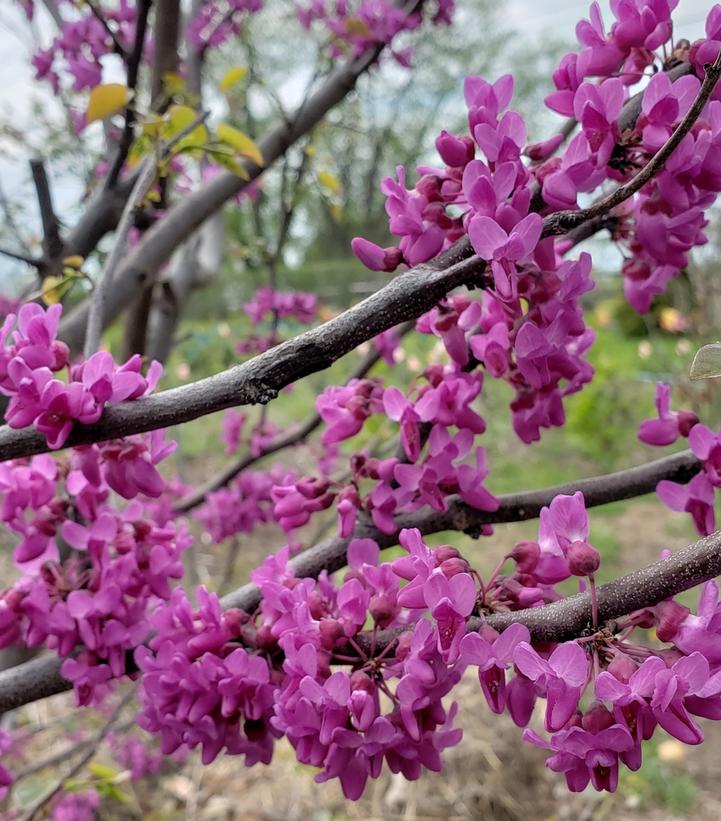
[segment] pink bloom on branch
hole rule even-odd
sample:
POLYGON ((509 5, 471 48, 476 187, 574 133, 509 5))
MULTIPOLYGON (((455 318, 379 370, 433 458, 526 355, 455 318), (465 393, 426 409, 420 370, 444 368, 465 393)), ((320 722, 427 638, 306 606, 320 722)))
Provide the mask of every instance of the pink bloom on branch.
POLYGON ((670 403, 670 384, 659 382, 657 385, 656 404, 658 415, 657 419, 644 420, 639 426, 638 437, 641 441, 649 445, 664 446, 673 444, 679 436, 689 436, 691 430, 698 421, 697 415, 689 411, 671 412, 670 403))
POLYGON ((365 265, 369 270, 389 272, 393 272, 403 262, 403 257, 402 253, 398 248, 391 246, 392 247, 383 248, 361 237, 354 237, 351 242, 351 247, 353 252, 363 265, 365 265))
POLYGON ((521 264, 530 260, 537 245, 543 229, 543 221, 540 215, 534 213, 527 216, 522 220, 507 234, 494 219, 483 216, 476 216, 471 219, 468 228, 469 237, 477 254, 491 265, 497 292, 503 299, 515 299, 517 295, 517 264, 521 264))
POLYGON ((469 633, 460 642, 460 656, 464 664, 478 667, 478 677, 490 709, 498 715, 504 711, 506 704, 506 671, 513 663, 513 654, 516 647, 520 642, 530 642, 530 633, 524 625, 513 624, 492 640, 478 633, 469 633))
POLYGON ((524 730, 523 739, 537 746, 550 750, 554 753, 545 763, 552 771, 564 773, 569 790, 573 792, 582 792, 591 781, 596 790, 616 791, 618 781, 618 757, 633 746, 633 740, 627 728, 616 723, 598 732, 591 732, 575 725, 552 736, 550 742, 546 741, 531 729, 524 730))
POLYGON ((563 728, 575 713, 583 690, 588 680, 589 658, 580 645, 574 642, 569 642, 557 646, 547 660, 543 658, 526 642, 521 642, 516 647, 513 654, 513 659, 518 669, 528 678, 535 682, 545 691, 547 702, 545 721, 546 730, 554 732, 563 728))
POLYGON ((664 503, 672 510, 690 513, 698 532, 702 535, 708 535, 713 532, 715 525, 714 498, 714 487, 704 472, 693 477, 688 484, 684 485, 668 480, 661 480, 656 489, 658 495, 664 503))

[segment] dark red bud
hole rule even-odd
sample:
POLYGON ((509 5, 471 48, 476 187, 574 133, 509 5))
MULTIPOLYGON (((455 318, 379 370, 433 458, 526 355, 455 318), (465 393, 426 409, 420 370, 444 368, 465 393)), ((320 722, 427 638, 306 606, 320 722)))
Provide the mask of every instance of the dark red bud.
POLYGON ((529 573, 533 571, 537 565, 540 555, 540 548, 537 542, 529 541, 523 541, 516 544, 508 556, 515 561, 519 570, 525 573, 529 573))
POLYGON ((570 572, 576 576, 589 576, 596 572, 600 564, 600 555, 596 549, 587 543, 580 541, 575 541, 569 547, 566 554, 570 572))
POLYGON ((678 412, 677 419, 679 432, 681 436, 686 437, 689 435, 690 431, 699 421, 698 415, 691 411, 683 410, 678 412))
POLYGON ((662 602, 655 608, 657 619, 656 633, 659 640, 665 642, 671 642, 676 635, 680 626, 691 612, 689 608, 672 599, 669 599, 662 602))
POLYGON ((613 715, 608 709, 598 702, 594 702, 582 717, 581 726, 586 730, 593 733, 598 733, 614 724, 615 722, 613 715))

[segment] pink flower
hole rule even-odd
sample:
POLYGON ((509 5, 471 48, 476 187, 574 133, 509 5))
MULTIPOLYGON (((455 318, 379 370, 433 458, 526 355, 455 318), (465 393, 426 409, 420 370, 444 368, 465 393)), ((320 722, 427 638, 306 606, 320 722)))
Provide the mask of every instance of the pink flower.
POLYGON ((514 227, 509 234, 505 232, 495 220, 484 216, 474 216, 468 225, 468 232, 475 251, 482 258, 490 263, 493 272, 496 289, 501 298, 515 299, 517 295, 517 265, 529 261, 540 238, 543 227, 542 218, 537 214, 529 214, 514 227))
POLYGON ((566 725, 576 711, 582 691, 588 681, 589 660, 584 650, 576 642, 568 642, 557 646, 547 660, 543 658, 526 642, 520 642, 513 651, 513 660, 520 672, 545 690, 547 701, 545 724, 547 731, 558 731, 566 725))
POLYGON ((487 638, 477 633, 469 633, 460 642, 460 655, 464 664, 477 666, 479 681, 492 712, 499 714, 504 711, 506 704, 506 670, 513 664, 513 654, 516 647, 520 642, 530 642, 530 634, 525 626, 518 624, 512 624, 496 638, 487 638))

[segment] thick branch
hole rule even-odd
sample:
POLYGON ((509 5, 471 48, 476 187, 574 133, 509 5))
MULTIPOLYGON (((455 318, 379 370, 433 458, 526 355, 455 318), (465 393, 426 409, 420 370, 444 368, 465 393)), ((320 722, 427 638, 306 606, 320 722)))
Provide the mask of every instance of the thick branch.
MULTIPOLYGON (((275 398, 281 389, 303 377, 325 369, 359 345, 391 327, 419 316, 429 310, 451 290, 465 284, 483 284, 484 261, 471 255, 470 243, 464 238, 433 261, 419 266, 398 276, 382 289, 355 306, 329 321, 228 370, 196 382, 141 399, 108 407, 96 424, 88 426, 76 425, 66 443, 67 447, 106 440, 178 424, 227 408, 247 404, 263 404, 275 398)), ((45 437, 31 429, 13 430, 6 426, 0 429, 0 461, 49 451, 45 437)))
POLYGON ((62 253, 63 244, 60 237, 59 222, 54 211, 49 183, 43 161, 34 158, 30 163, 31 172, 36 191, 41 219, 43 234, 43 251, 46 259, 53 259, 62 253))
MULTIPOLYGON (((639 467, 541 490, 501 497, 499 509, 494 514, 467 510, 459 524, 466 525, 474 514, 477 518, 472 523, 519 521, 532 518, 559 493, 584 492, 587 508, 652 492, 660 479, 686 480, 701 467, 693 453, 686 451, 639 467)), ((607 619, 620 614, 613 608, 628 591, 630 605, 626 612, 654 604, 663 599, 721 573, 720 537, 718 533, 680 552, 677 556, 653 566, 661 568, 659 580, 654 582, 646 568, 604 587, 602 614, 607 619), (679 571, 678 566, 687 563, 689 570, 679 571), (720 555, 715 558, 711 555, 714 549, 720 555), (671 590, 676 579, 679 586, 671 590)), ((61 660, 54 656, 46 655, 0 673, 0 714, 71 688, 71 683, 60 675, 61 660)), ((576 636, 584 629, 590 611, 587 598, 577 596, 570 599, 569 611, 560 610, 560 625, 545 618, 546 607, 494 616, 492 624, 500 629, 523 616, 533 631, 555 630, 561 641, 567 634, 566 617, 575 628, 581 624, 576 636)), ((332 573, 346 564, 346 552, 349 541, 331 538, 300 554, 290 562, 297 577, 316 577, 324 568, 332 573)), ((257 585, 248 584, 221 599, 223 608, 237 607, 252 613, 261 600, 257 585)), ((418 527, 426 534, 453 527, 449 523, 420 512, 399 519, 398 527, 418 527)), ((397 534, 381 534, 366 521, 356 527, 353 538, 376 538, 382 548, 397 544, 397 534)), ((559 603, 547 607, 558 608, 559 603)))
POLYGON ((178 51, 181 13, 180 8, 180 0, 156 0, 155 17, 153 31, 153 40, 154 44, 151 79, 151 109, 156 111, 163 101, 164 91, 164 78, 167 73, 178 71, 178 51))
MULTIPOLYGON (((153 0, 139 0, 138 4, 135 37, 132 50, 127 61, 127 88, 133 92, 137 89, 139 71, 143 53, 149 13, 153 0)), ((112 189, 116 184, 132 143, 135 123, 135 103, 131 101, 126 110, 124 127, 120 139, 115 158, 106 178, 104 186, 105 189, 112 189)))
MULTIPOLYGON (((248 161, 243 162, 250 179, 246 180, 231 172, 223 172, 193 193, 185 197, 169 210, 166 217, 148 230, 137 247, 119 271, 104 320, 105 324, 116 316, 135 297, 139 289, 155 278, 160 267, 170 256, 176 247, 227 201, 244 189, 250 181, 257 178, 295 143, 312 129, 325 115, 354 89, 357 79, 375 63, 382 50, 380 44, 358 59, 343 66, 331 74, 319 90, 304 102, 289 122, 280 125, 259 143, 264 160, 263 169, 248 161)), ((66 317, 61 330, 63 338, 75 349, 81 346, 84 337, 88 305, 84 304, 66 317)))
MULTIPOLYGON (((599 622, 603 624, 638 610, 654 606, 671 597, 677 595, 721 574, 721 531, 717 531, 672 555, 597 588, 599 622)), ((576 594, 544 606, 515 611, 493 613, 483 619, 476 617, 470 618, 466 626, 469 632, 479 630, 484 623, 501 632, 515 622, 527 626, 533 639, 538 642, 556 643, 574 639, 592 631, 592 615, 590 592, 576 594)), ((372 640, 376 652, 380 652, 404 630, 381 630, 372 640)), ((355 638, 356 643, 365 650, 370 643, 370 637, 363 635, 355 638)))
MULTIPOLYGON (((232 461, 218 474, 213 477, 205 484, 197 488, 178 502, 174 509, 176 513, 183 513, 204 502, 208 494, 226 485, 241 472, 262 459, 303 441, 320 426, 322 420, 318 412, 314 411, 305 422, 268 442, 255 455, 249 452, 232 461)), ((348 381, 365 377, 372 368, 380 359, 382 354, 374 345, 348 379, 348 381)), ((414 323, 410 322, 398 329, 402 336, 414 327, 414 323)))

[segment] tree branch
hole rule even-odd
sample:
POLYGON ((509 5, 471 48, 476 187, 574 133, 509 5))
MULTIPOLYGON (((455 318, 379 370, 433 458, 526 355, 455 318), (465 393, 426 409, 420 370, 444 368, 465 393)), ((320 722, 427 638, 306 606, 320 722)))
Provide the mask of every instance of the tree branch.
MULTIPOLYGON (((350 537, 344 539, 334 536, 299 554, 290 562, 297 576, 317 577, 322 570, 333 572, 345 566, 347 547, 353 539, 373 538, 382 549, 396 545, 400 531, 405 528, 418 528, 423 535, 449 531, 463 531, 475 536, 482 525, 523 521, 536 518, 544 506, 548 506, 555 497, 582 491, 587 507, 601 506, 612 502, 638 497, 654 491, 659 481, 666 479, 683 482, 688 480, 700 470, 701 464, 692 451, 684 451, 642 465, 613 473, 579 480, 538 490, 498 496, 499 506, 495 512, 479 511, 462 502, 459 497, 450 497, 447 511, 439 512, 428 508, 398 516, 394 533, 384 533, 375 528, 368 517, 361 519, 350 537)), ((249 583, 223 598, 224 608, 237 607, 252 612, 260 602, 258 587, 249 583)))
MULTIPOLYGON (((325 115, 354 89, 357 79, 375 63, 383 50, 379 44, 359 58, 335 70, 324 83, 300 108, 287 124, 282 123, 265 137, 259 144, 264 160, 262 168, 246 160, 242 162, 249 176, 248 181, 231 172, 223 172, 172 207, 164 218, 149 229, 118 273, 104 319, 104 323, 116 316, 135 296, 141 288, 154 280, 160 267, 169 257, 176 247, 227 201, 245 188, 250 182, 258 177, 296 142, 313 128, 325 115)), ((72 348, 80 348, 84 337, 88 308, 86 303, 64 318, 61 331, 63 337, 72 348)))
MULTIPOLYGON (((318 412, 314 411, 305 422, 265 444, 257 454, 246 453, 229 463, 221 472, 180 500, 174 508, 175 513, 184 513, 204 502, 208 494, 226 485, 244 470, 264 458, 301 442, 320 426, 322 420, 318 412)), ((364 378, 383 355, 374 345, 348 379, 346 383, 352 380, 364 378)), ((416 325, 413 321, 399 327, 398 331, 403 336, 416 325)))
MULTIPOLYGON (((133 93, 137 87, 139 70, 143 52, 149 14, 152 4, 152 0, 138 0, 137 17, 135 38, 132 50, 127 61, 127 87, 133 93)), ((104 184, 104 189, 112 189, 117 182, 131 146, 134 132, 135 116, 135 104, 132 100, 126 110, 124 126, 113 163, 109 171, 104 184)))
MULTIPOLYGON (((670 556, 597 588, 598 618, 601 625, 638 610, 652 607, 673 596, 677 595, 721 574, 721 531, 717 531, 670 556)), ((468 632, 478 631, 484 623, 501 632, 514 623, 520 623, 528 628, 534 641, 548 643, 565 642, 592 632, 592 614, 590 593, 586 591, 543 606, 515 611, 497 612, 483 617, 471 617, 466 624, 468 632)), ((375 652, 380 652, 408 628, 378 631, 372 639, 369 635, 356 636, 353 641, 365 651, 372 641, 375 652)))
POLYGON ((31 172, 37 195, 43 231, 43 251, 46 259, 54 259, 62 253, 63 243, 60 236, 59 223, 53 207, 52 198, 48 179, 43 161, 39 159, 31 159, 30 164, 31 172))
POLYGON ((0 255, 2 255, 21 262, 25 263, 30 266, 40 269, 43 265, 43 261, 27 255, 2 247, 0 247, 0 255))
POLYGON ((666 142, 640 171, 627 182, 619 186, 607 196, 599 200, 590 207, 573 211, 559 211, 546 218, 543 236, 566 233, 587 221, 607 214, 614 208, 628 199, 636 193, 661 171, 672 154, 694 125, 710 97, 721 75, 721 51, 713 64, 705 66, 705 77, 697 96, 687 113, 666 142))
MULTIPOLYGON (((189 384, 140 399, 108 407, 98 422, 90 426, 76 425, 64 447, 102 441, 182 423, 219 410, 246 404, 263 404, 275 398, 281 389, 307 375, 323 370, 367 340, 396 325, 419 316, 429 310, 450 291, 461 285, 484 284, 485 263, 477 257, 469 258, 471 247, 465 238, 433 260, 398 276, 382 289, 333 319, 224 372, 189 384)), ((15 431, 4 425, 0 430, 0 461, 49 451, 45 437, 29 428, 15 431)))
MULTIPOLYGON (((463 513, 449 514, 467 517, 456 521, 460 526, 484 523, 519 521, 533 518, 559 494, 583 491, 587 508, 650 493, 661 479, 685 480, 700 469, 700 463, 689 450, 634 468, 540 490, 499 497, 499 509, 494 513, 475 511, 454 500, 452 508, 466 508, 463 513)), ((600 589, 609 588, 611 592, 602 594, 604 603, 601 612, 606 619, 615 617, 612 612, 620 596, 628 593, 631 606, 625 612, 654 604, 663 599, 721 573, 720 535, 716 534, 656 565, 662 569, 658 582, 649 577, 649 569, 632 574, 600 589), (681 571, 677 568, 687 561, 690 569, 681 571), (681 586, 669 592, 676 579, 681 586)), ((71 689, 71 683, 60 675, 61 660, 55 656, 45 655, 0 673, 0 714, 26 704, 71 689)), ((492 625, 503 629, 514 620, 528 619, 529 629, 555 631, 553 635, 566 636, 567 624, 584 626, 591 609, 586 596, 574 596, 568 610, 560 610, 559 622, 548 620, 544 614, 548 607, 558 608, 563 602, 527 611, 493 615, 492 625)), ((345 566, 347 546, 351 539, 330 538, 296 556, 290 563, 297 577, 317 577, 322 570, 333 572, 345 566)), ((397 527, 419 527, 424 535, 455 527, 448 519, 435 518, 435 512, 420 511, 398 518, 397 527)), ((240 608, 252 613, 261 602, 257 585, 249 583, 221 599, 222 608, 240 608)), ((352 538, 376 538, 382 549, 397 544, 398 533, 381 534, 366 519, 357 526, 352 538)))
POLYGON ((98 20, 112 41, 115 53, 121 57, 127 63, 129 56, 125 48, 118 38, 117 34, 109 24, 107 20, 92 0, 84 0, 94 17, 98 20))

